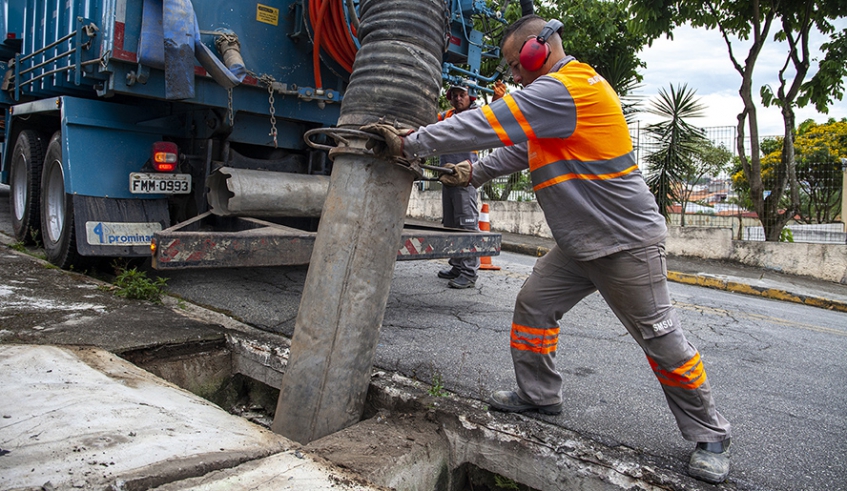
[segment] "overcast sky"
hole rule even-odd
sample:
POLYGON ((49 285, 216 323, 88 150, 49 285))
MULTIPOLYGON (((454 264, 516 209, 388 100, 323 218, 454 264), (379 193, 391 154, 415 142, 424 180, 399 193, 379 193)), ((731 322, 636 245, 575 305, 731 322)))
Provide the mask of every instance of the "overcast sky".
MULTIPOLYGON (((689 122, 701 127, 722 126, 736 126, 736 117, 743 107, 738 91, 741 80, 740 74, 733 68, 726 46, 718 31, 709 31, 686 26, 675 29, 674 40, 659 39, 638 55, 647 64, 641 89, 635 93, 644 97, 642 107, 649 106, 649 99, 657 97, 660 87, 669 90, 670 84, 675 86, 685 83, 696 91, 696 95, 707 108, 704 117, 689 122)), ((758 108, 759 133, 763 136, 783 135, 782 116, 777 108, 762 108, 758 88, 768 83, 776 91, 778 81, 777 74, 785 59, 785 44, 770 41, 763 50, 755 67, 753 96, 758 108)), ((809 118, 823 124, 832 116, 838 120, 847 116, 847 99, 834 102, 825 116, 809 106, 796 111, 797 124, 809 118)), ((749 45, 735 42, 733 46, 734 54, 741 64, 746 57, 749 45)), ((814 57, 820 56, 819 46, 825 40, 819 35, 810 44, 814 57)), ((657 122, 656 116, 642 113, 638 118, 645 123, 657 122)), ((840 30, 847 26, 847 19, 840 19, 836 24, 840 30)), ((807 80, 817 69, 817 63, 813 62, 807 80)))

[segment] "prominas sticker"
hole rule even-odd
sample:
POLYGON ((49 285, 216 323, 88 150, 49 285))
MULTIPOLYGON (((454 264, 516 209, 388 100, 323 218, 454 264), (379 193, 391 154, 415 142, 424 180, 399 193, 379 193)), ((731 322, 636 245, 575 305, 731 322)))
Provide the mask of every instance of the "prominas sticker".
POLYGON ((257 10, 256 19, 257 21, 277 26, 279 21, 279 9, 260 4, 257 4, 257 10))
POLYGON ((147 223, 143 222, 139 223, 125 222, 106 222, 90 221, 86 223, 86 235, 87 243, 91 245, 120 246, 149 246, 153 237, 154 233, 162 230, 161 224, 157 222, 147 223))

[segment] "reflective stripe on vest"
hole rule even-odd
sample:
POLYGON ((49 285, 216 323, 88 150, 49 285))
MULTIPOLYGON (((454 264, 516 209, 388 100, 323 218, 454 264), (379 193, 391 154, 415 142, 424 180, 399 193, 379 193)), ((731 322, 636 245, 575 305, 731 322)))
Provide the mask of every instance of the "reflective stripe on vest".
POLYGON ((599 180, 612 179, 623 176, 637 169, 628 128, 617 97, 611 86, 588 65, 574 61, 566 64, 557 72, 545 75, 556 79, 565 86, 574 102, 577 119, 573 133, 566 138, 538 138, 512 96, 507 95, 502 99, 506 104, 482 107, 483 113, 494 131, 505 145, 510 145, 515 141, 528 140, 528 159, 534 191, 572 179, 589 180, 599 180))
POLYGON ((492 105, 487 105, 482 108, 483 113, 500 140, 507 146, 512 145, 514 141, 531 140, 536 138, 535 133, 526 119, 512 96, 508 95, 501 99, 505 104, 496 105, 496 109, 492 109, 492 105))

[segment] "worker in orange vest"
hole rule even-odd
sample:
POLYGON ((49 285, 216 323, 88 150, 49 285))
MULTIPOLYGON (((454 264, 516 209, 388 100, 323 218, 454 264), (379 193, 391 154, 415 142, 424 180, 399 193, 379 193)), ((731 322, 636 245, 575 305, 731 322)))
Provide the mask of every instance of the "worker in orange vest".
POLYGON ((377 152, 388 157, 422 158, 433 154, 499 147, 476 164, 466 161, 447 166, 455 172, 439 177, 444 185, 478 187, 493 178, 529 168, 534 190, 557 245, 538 261, 517 296, 511 330, 510 344, 518 390, 493 392, 488 402, 493 409, 514 412, 533 410, 555 415, 563 411, 562 377, 555 365, 561 317, 581 300, 597 290, 647 356, 648 363, 657 378, 683 438, 697 444, 688 460, 689 475, 714 484, 725 480, 729 472, 730 424, 717 410, 700 354, 685 337, 668 291, 665 255, 666 225, 636 163, 632 143, 619 100, 611 85, 591 67, 565 54, 559 33, 562 23, 531 15, 520 18, 503 33, 502 51, 515 82, 524 88, 486 106, 415 130, 380 124, 365 125, 362 129, 382 136, 384 143, 369 143, 377 152))

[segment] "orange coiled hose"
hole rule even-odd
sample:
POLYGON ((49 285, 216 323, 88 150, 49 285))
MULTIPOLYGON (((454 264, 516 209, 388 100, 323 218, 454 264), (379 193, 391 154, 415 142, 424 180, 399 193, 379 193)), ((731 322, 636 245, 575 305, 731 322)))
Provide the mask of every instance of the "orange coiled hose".
MULTIPOLYGON (((356 48, 348 30, 344 14, 344 0, 309 0, 309 17, 313 30, 313 68, 316 88, 322 88, 322 81, 320 69, 320 52, 321 48, 346 71, 351 72, 356 53, 356 48)), ((356 30, 351 27, 354 36, 356 30)))

